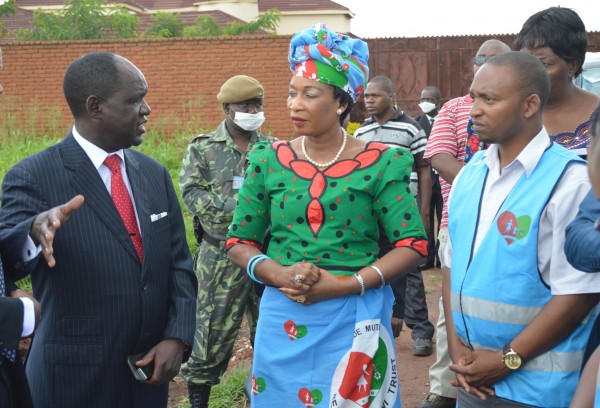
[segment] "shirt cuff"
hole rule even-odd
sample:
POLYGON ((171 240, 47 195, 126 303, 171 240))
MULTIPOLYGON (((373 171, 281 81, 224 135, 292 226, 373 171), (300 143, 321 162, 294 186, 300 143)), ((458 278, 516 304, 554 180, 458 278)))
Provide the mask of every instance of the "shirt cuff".
POLYGON ((36 246, 31 237, 28 235, 22 251, 22 257, 23 262, 27 263, 35 258, 41 253, 42 249, 41 245, 36 246))
POLYGON ((24 307, 23 324, 22 334, 21 337, 26 337, 30 336, 33 332, 35 328, 35 311, 33 302, 30 298, 22 297, 18 298, 23 302, 24 307))

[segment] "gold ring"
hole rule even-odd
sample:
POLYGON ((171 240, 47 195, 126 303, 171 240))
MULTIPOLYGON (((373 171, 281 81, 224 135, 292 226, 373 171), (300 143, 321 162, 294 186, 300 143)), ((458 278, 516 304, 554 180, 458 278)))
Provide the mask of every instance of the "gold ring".
POLYGON ((293 279, 294 281, 299 283, 302 282, 303 276, 301 274, 298 274, 294 275, 293 279))
POLYGON ((304 296, 302 296, 298 298, 297 297, 296 302, 304 304, 302 303, 305 303, 306 299, 306 297, 304 296))

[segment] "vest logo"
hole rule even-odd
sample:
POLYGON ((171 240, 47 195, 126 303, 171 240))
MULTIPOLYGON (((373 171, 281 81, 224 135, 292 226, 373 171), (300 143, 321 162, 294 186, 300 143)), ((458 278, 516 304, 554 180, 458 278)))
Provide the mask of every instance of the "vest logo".
POLYGON ((531 217, 527 215, 524 215, 517 218, 511 211, 505 211, 498 216, 497 223, 498 229, 500 233, 506 241, 509 246, 516 241, 524 238, 528 235, 531 225, 531 217))

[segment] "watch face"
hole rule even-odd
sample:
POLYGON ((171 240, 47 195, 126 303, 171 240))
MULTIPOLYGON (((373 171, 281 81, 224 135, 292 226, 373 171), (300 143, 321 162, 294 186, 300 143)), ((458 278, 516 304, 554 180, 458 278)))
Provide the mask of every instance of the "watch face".
POLYGON ((510 369, 514 370, 519 368, 520 367, 522 363, 521 358, 517 353, 513 352, 510 352, 504 356, 504 362, 506 366, 510 369))

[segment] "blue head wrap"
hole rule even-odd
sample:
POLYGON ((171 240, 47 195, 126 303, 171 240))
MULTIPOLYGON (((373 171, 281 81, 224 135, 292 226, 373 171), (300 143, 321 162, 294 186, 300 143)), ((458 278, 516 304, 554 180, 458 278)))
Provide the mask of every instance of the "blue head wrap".
POLYGON ((302 31, 294 35, 290 43, 288 60, 294 76, 300 76, 338 87, 347 92, 355 102, 365 88, 368 79, 369 69, 367 63, 369 55, 368 46, 364 41, 331 31, 325 24, 319 23, 313 27, 302 31))

